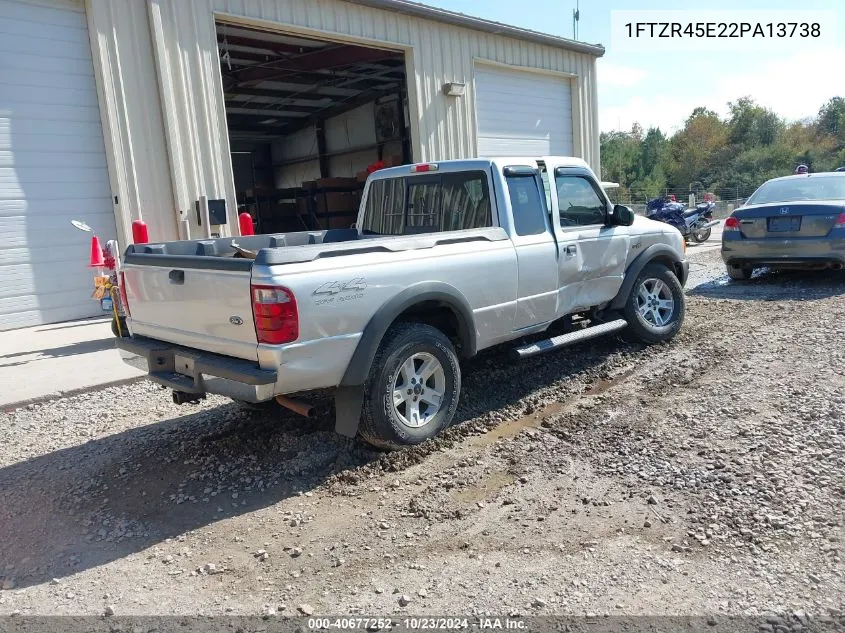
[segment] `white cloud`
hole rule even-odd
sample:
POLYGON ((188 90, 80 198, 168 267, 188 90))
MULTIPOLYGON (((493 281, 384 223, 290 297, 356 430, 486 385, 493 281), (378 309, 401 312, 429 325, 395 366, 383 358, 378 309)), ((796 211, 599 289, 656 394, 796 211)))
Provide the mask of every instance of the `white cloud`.
POLYGON ((679 129, 695 107, 705 105, 712 108, 712 104, 705 103, 702 99, 694 97, 688 97, 682 94, 673 94, 669 90, 665 95, 661 94, 645 97, 639 95, 631 97, 627 102, 617 106, 602 107, 600 102, 600 127, 602 131, 621 130, 629 131, 634 123, 638 123, 645 129, 652 127, 658 127, 665 133, 670 134, 679 129))
POLYGON ((641 82, 647 77, 648 73, 644 70, 632 67, 622 65, 618 65, 604 60, 599 60, 598 65, 598 83, 599 89, 618 87, 631 87, 641 82))
MULTIPOLYGON (((750 70, 742 70, 711 68, 705 75, 700 68, 690 69, 690 75, 700 77, 697 81, 677 85, 665 90, 656 90, 654 85, 640 84, 634 95, 620 103, 604 106, 599 98, 601 130, 629 130, 635 121, 644 127, 657 126, 669 134, 679 128, 695 107, 704 106, 714 110, 722 116, 727 115, 727 103, 747 95, 761 105, 771 109, 789 121, 814 116, 822 105, 833 96, 845 96, 845 85, 841 81, 840 69, 845 68, 845 51, 832 51, 820 56, 816 54, 796 55, 772 60, 750 70)), ((599 69, 600 86, 604 78, 599 69)))

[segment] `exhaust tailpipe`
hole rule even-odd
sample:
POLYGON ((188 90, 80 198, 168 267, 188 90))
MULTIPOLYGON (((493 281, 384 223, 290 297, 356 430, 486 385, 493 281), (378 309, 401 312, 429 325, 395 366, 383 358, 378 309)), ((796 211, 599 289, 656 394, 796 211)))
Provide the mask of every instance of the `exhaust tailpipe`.
POLYGON ((189 393, 181 391, 174 390, 172 394, 173 402, 178 405, 181 405, 189 403, 199 403, 200 400, 206 399, 206 394, 189 393))
POLYGON ((317 417, 316 408, 311 404, 298 400, 289 398, 283 395, 278 395, 275 399, 278 404, 304 417, 313 419, 317 417))

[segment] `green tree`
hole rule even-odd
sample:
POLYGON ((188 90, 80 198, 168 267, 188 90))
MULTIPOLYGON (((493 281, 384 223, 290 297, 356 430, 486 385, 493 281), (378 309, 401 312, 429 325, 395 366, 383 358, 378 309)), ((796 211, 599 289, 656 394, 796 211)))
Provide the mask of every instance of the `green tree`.
POLYGON ((663 177, 665 178, 665 171, 668 166, 671 155, 671 148, 668 140, 659 128, 652 127, 648 130, 640 145, 640 152, 638 168, 638 178, 644 178, 655 175, 658 170, 664 173, 663 177))
POLYGON ((687 191, 690 184, 696 181, 703 181, 705 186, 709 184, 703 176, 714 164, 714 156, 726 144, 728 136, 728 128, 715 112, 702 108, 696 108, 686 122, 684 128, 675 134, 671 141, 671 152, 672 160, 669 180, 673 188, 687 191))
POLYGON ((730 130, 730 142, 743 148, 761 145, 771 145, 776 142, 784 126, 782 120, 773 112, 756 104, 750 97, 743 97, 734 102, 729 102, 730 116, 728 123, 730 130))
POLYGON ((819 111, 816 127, 819 135, 834 137, 839 141, 845 143, 845 98, 839 97, 834 97, 827 102, 819 111))
POLYGON ((620 183, 619 199, 639 202, 661 194, 667 189, 675 192, 724 190, 746 195, 769 178, 790 174, 799 163, 806 163, 812 172, 832 170, 845 164, 845 97, 835 97, 820 107, 817 117, 810 120, 785 123, 777 114, 745 97, 729 103, 729 116, 724 121, 713 111, 703 107, 695 108, 681 129, 668 139, 657 127, 645 131, 637 123, 629 130, 601 134, 602 178, 620 183))

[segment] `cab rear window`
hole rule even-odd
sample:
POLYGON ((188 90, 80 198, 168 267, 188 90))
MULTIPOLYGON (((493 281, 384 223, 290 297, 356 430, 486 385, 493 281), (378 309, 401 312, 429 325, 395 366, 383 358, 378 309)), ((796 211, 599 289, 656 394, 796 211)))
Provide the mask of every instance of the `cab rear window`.
POLYGON ((433 232, 465 230, 492 226, 492 213, 486 173, 481 170, 441 174, 430 174, 372 181, 367 197, 364 216, 360 229, 364 234, 389 235, 406 235, 433 232))

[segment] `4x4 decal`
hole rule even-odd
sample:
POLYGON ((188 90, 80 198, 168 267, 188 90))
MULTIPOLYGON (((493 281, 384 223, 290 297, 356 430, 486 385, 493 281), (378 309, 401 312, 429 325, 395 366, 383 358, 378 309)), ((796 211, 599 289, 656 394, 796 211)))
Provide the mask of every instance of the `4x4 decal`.
POLYGON ((364 291, 367 287, 366 281, 362 278, 355 278, 346 282, 336 281, 328 282, 315 289, 312 294, 316 297, 315 302, 316 305, 324 305, 334 303, 336 298, 338 303, 343 303, 356 300, 364 297, 364 291))
POLYGON ((333 281, 325 283, 314 290, 313 295, 334 295, 342 292, 353 291, 360 292, 367 288, 367 284, 363 278, 356 278, 346 282, 333 281))

